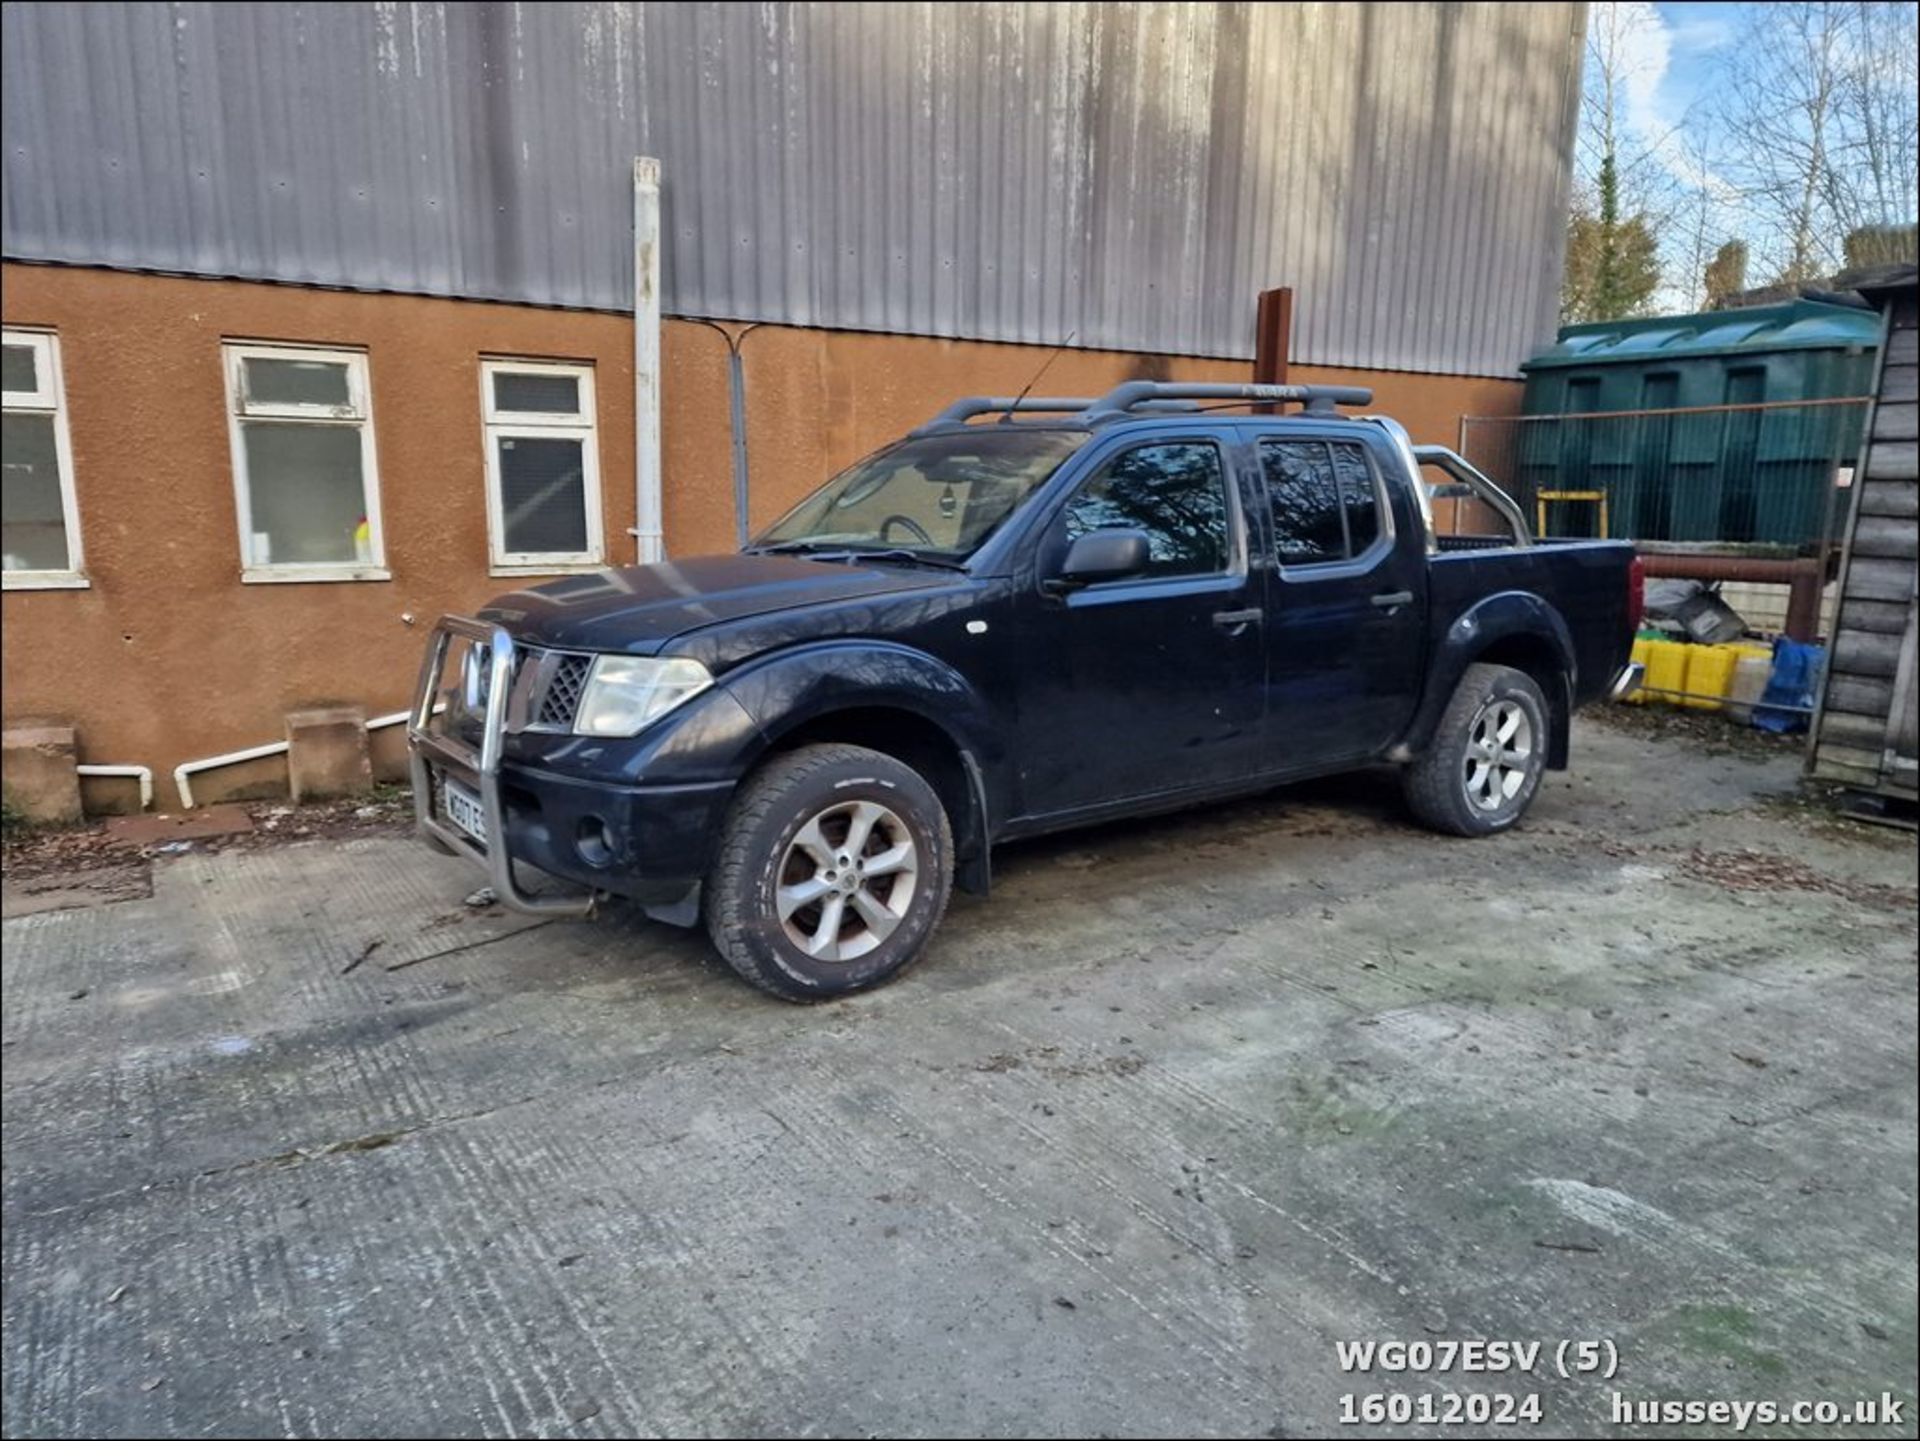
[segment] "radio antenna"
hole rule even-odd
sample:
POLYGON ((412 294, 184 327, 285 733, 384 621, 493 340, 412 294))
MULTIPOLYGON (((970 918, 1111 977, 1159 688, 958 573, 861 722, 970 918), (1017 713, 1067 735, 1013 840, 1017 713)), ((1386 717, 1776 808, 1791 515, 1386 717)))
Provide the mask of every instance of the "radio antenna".
POLYGON ((1019 405, 1032 391, 1038 382, 1062 352, 1076 336, 1077 331, 1070 331, 1046 359, 1026 385, 1010 403, 1000 423, 1010 423, 1019 405))

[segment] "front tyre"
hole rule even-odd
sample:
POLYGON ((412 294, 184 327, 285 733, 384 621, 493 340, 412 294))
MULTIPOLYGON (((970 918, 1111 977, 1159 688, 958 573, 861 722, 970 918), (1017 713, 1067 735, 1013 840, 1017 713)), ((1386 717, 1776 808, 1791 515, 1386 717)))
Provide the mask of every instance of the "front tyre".
POLYGON ((867 989, 891 979, 922 953, 943 913, 950 895, 953 867, 950 823, 936 793, 916 771, 887 755, 857 746, 834 743, 807 746, 771 757, 747 781, 730 808, 718 852, 703 891, 706 926, 718 951, 745 981, 789 1001, 814 1002, 867 989))
POLYGON ((1547 703, 1537 683, 1523 671, 1499 665, 1477 663, 1466 668, 1426 750, 1405 772, 1404 787, 1409 806, 1421 821, 1436 830, 1471 838, 1507 830, 1519 820, 1535 797, 1544 769, 1549 732, 1547 703))

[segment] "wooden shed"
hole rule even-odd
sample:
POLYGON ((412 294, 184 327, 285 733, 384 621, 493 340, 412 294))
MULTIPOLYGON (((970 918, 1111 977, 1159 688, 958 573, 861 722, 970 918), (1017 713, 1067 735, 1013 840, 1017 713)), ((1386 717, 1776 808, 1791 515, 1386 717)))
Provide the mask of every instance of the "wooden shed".
POLYGON ((1809 774, 1889 798, 1914 801, 1919 774, 1916 691, 1916 593, 1920 586, 1920 466, 1920 409, 1916 405, 1916 331, 1920 315, 1920 268, 1906 263, 1857 273, 1843 279, 1880 309, 1885 329, 1865 447, 1855 484, 1838 578, 1840 600, 1829 665, 1808 751, 1809 774))

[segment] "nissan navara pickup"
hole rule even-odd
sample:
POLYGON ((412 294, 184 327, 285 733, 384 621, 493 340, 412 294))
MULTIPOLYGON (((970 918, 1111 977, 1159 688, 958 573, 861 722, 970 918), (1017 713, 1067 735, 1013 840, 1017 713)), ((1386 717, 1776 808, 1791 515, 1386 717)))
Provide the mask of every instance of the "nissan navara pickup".
POLYGON ((997 845, 1020 837, 1198 804, 1360 766, 1396 766, 1413 816, 1453 836, 1494 837, 1522 819, 1546 771, 1567 766, 1572 711, 1638 681, 1628 653, 1640 608, 1640 565, 1625 542, 1535 540, 1512 500, 1450 451, 1416 446, 1392 418, 1340 414, 1372 395, 1344 387, 1133 383, 1095 399, 970 397, 825 483, 739 552, 575 575, 502 595, 470 617, 443 617, 431 638, 409 724, 417 818, 426 838, 481 865, 503 904, 543 914, 587 914, 602 896, 624 897, 674 925, 700 924, 743 979, 789 1001, 818 1001, 887 982, 924 952, 955 886, 985 894, 997 845), (1433 497, 1494 522, 1501 534, 1439 534, 1433 497))

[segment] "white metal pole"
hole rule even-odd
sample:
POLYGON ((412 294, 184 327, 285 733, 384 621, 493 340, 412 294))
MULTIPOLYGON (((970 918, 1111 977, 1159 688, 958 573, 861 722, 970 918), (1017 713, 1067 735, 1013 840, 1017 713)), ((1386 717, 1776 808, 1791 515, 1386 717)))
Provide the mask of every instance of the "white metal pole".
POLYGON ((661 470, 660 346, 661 342, 659 160, 651 157, 637 157, 634 162, 634 368, 635 404, 636 560, 643 565, 664 560, 661 470))

